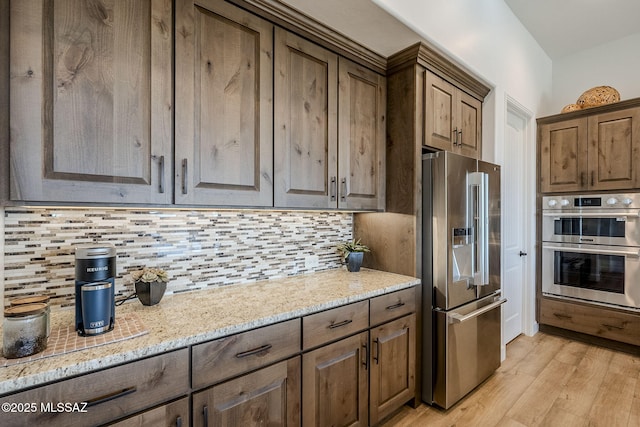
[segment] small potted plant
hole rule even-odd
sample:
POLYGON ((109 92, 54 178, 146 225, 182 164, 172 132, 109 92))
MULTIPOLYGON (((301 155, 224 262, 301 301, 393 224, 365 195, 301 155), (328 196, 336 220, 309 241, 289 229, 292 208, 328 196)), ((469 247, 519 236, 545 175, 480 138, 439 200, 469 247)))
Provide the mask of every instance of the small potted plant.
POLYGON ((158 268, 148 268, 146 267, 141 270, 134 271, 130 273, 134 283, 137 297, 143 305, 151 306, 160 302, 165 292, 168 280, 168 276, 165 270, 158 268))
POLYGON ((360 240, 353 240, 342 243, 337 248, 341 253, 345 263, 347 264, 348 271, 353 272, 358 272, 362 264, 363 258, 365 252, 370 252, 370 249, 365 245, 360 243, 360 240))

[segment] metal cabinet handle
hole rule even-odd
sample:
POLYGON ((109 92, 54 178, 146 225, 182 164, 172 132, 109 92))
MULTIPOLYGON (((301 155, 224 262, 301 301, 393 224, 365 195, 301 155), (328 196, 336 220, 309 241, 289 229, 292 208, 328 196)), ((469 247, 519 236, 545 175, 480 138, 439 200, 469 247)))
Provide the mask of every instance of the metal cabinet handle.
POLYGON ((379 341, 377 338, 373 340, 373 344, 375 344, 375 352, 373 352, 372 359, 377 363, 375 364, 379 364, 379 341))
POLYGON ((521 250, 519 253, 519 255, 520 257, 527 256, 527 253, 521 250))
POLYGON ((594 184, 594 171, 591 171, 591 185, 593 188, 594 184))
POLYGON ((182 194, 186 195, 188 191, 187 184, 187 177, 188 167, 187 160, 186 158, 182 160, 182 194))
POLYGON ((182 418, 181 416, 177 416, 176 421, 176 427, 182 427, 182 418))
POLYGON ((159 193, 164 193, 165 191, 165 181, 164 160, 164 155, 161 155, 159 159, 159 193))
POLYGON ((362 346, 364 350, 363 353, 364 358, 362 359, 362 363, 366 371, 367 369, 368 371, 369 355, 368 347, 367 343, 362 344, 362 346))
POLYGON ((458 133, 458 139, 457 137, 458 142, 458 146, 462 146, 463 145, 462 136, 463 133, 462 130, 459 130, 458 133))
POLYGON ((336 201, 337 185, 337 179, 334 175, 334 177, 331 177, 330 192, 330 200, 332 201, 336 201))
POLYGON ((458 145, 458 133, 457 126, 453 131, 454 140, 453 141, 453 145, 456 146, 458 145))
POLYGON ((204 427, 208 427, 208 407, 206 404, 203 408, 203 423, 204 427))
POLYGON ((344 326, 353 322, 353 320, 351 319, 347 319, 345 320, 337 323, 333 323, 328 326, 329 329, 333 329, 338 328, 344 326))
POLYGON ((341 196, 340 194, 341 201, 346 201, 347 185, 346 178, 342 178, 341 183, 341 196))
POLYGON ((266 344, 264 345, 254 349, 243 352, 238 353, 234 356, 237 358, 242 358, 257 354, 268 350, 272 348, 272 344, 266 344))
POLYGON ((397 308, 399 308, 405 305, 405 303, 401 301, 396 304, 385 307, 386 310, 393 310, 397 308))
POLYGON ((101 404, 133 393, 137 391, 137 388, 134 386, 132 386, 119 391, 113 392, 109 394, 99 397, 92 399, 86 401, 87 405, 85 406, 89 407, 101 404))

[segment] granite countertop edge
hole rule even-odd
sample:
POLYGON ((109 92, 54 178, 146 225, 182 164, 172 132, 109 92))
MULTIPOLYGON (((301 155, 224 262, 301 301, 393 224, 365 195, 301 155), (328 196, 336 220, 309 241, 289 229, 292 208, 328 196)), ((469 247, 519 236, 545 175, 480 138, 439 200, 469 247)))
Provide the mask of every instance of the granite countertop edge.
MULTIPOLYGON (((343 269, 339 269, 247 284, 242 284, 167 296, 157 306, 145 307, 135 301, 116 308, 116 322, 119 313, 137 313, 150 332, 142 336, 83 350, 0 368, 0 396, 11 394, 19 391, 145 358, 223 337, 356 302, 414 286, 420 283, 418 278, 362 268, 361 273, 348 273, 343 269), (177 311, 187 311, 208 319, 217 316, 205 307, 210 301, 221 299, 223 307, 229 299, 245 307, 238 309, 238 315, 243 321, 234 321, 234 315, 223 315, 208 327, 180 326, 179 321, 184 319, 177 311), (268 299, 260 308, 270 307, 269 297, 277 299, 283 295, 291 296, 291 300, 271 310, 267 309, 250 314, 253 299, 268 299), (300 302, 307 290, 309 302, 300 302)), ((73 322, 73 310, 61 310, 52 321, 58 323, 73 322)))

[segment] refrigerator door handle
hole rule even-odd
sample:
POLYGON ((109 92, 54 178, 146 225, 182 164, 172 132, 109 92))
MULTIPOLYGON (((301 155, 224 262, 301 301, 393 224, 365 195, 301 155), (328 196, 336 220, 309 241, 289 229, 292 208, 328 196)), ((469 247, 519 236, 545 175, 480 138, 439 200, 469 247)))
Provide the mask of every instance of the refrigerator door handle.
POLYGON ((488 222, 489 214, 488 210, 489 200, 489 187, 488 174, 484 173, 480 173, 480 191, 478 209, 478 230, 479 240, 478 244, 480 276, 481 280, 479 285, 489 285, 489 226, 488 222))
POLYGON ((469 217, 469 222, 474 226, 476 237, 476 247, 473 257, 474 285, 477 286, 489 285, 489 226, 488 222, 489 186, 488 174, 481 172, 472 172, 470 176, 468 188, 469 217))
POLYGON ((479 309, 467 314, 463 315, 455 312, 447 313, 447 316, 449 320, 449 323, 462 323, 479 316, 494 309, 507 302, 507 298, 503 298, 479 309))

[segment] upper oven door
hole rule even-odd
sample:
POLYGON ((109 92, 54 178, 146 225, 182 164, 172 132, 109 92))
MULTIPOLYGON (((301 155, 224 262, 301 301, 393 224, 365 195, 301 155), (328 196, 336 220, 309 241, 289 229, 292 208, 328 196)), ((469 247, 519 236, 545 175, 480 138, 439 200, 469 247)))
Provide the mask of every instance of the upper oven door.
POLYGON ((565 211, 561 212, 553 211, 543 211, 542 228, 542 240, 546 242, 558 242, 611 245, 620 246, 640 246, 640 228, 638 224, 640 211, 636 210, 615 210, 617 211, 595 212, 565 211))

